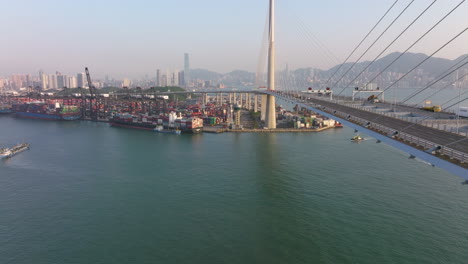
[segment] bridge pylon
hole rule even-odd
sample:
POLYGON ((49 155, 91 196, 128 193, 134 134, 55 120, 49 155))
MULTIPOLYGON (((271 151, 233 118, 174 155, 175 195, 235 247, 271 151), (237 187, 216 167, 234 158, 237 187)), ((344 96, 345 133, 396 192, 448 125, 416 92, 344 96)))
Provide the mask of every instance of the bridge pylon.
MULTIPOLYGON (((269 42, 268 65, 268 89, 273 91, 275 88, 275 16, 274 18, 275 12, 275 0, 270 0, 269 19, 269 42)), ((266 105, 265 126, 270 129, 276 129, 276 114, 275 97, 272 95, 266 95, 266 105)))

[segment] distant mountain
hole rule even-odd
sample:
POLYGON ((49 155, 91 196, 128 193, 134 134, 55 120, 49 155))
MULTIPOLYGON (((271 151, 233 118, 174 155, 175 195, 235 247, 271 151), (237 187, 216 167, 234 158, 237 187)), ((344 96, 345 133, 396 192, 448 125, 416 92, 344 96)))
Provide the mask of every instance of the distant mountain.
MULTIPOLYGON (((355 85, 359 85, 370 80, 398 58, 382 75, 381 82, 387 82, 394 81, 397 77, 408 72, 418 64, 427 58, 427 60, 408 76, 406 80, 409 85, 416 86, 425 85, 428 81, 433 80, 451 67, 467 57, 468 54, 461 56, 454 60, 432 57, 428 59, 427 55, 420 53, 406 53, 399 57, 403 53, 399 52, 394 52, 383 57, 373 62, 356 81, 355 85)), ((278 72, 282 80, 292 79, 300 85, 323 86, 328 78, 334 74, 337 69, 339 70, 333 79, 336 80, 342 76, 346 71, 348 73, 343 78, 340 85, 345 85, 353 79, 370 64, 370 61, 363 61, 355 64, 351 70, 349 70, 355 62, 349 62, 342 65, 337 65, 327 70, 323 70, 311 68, 300 68, 289 72, 289 77, 281 76, 285 71, 278 72)), ((201 69, 195 69, 190 72, 193 79, 209 80, 222 83, 230 86, 244 85, 247 83, 255 84, 256 74, 248 71, 238 70, 223 74, 201 69)), ((468 70, 468 64, 461 68, 468 70)))
POLYGON ((236 86, 243 85, 246 83, 251 83, 255 82, 255 73, 250 72, 241 70, 237 70, 224 74, 217 73, 212 71, 201 69, 193 69, 190 73, 192 79, 209 80, 217 82, 222 83, 229 86, 236 86))
POLYGON ((203 69, 191 69, 190 72, 190 76, 192 79, 209 80, 217 80, 221 79, 222 75, 222 74, 207 70, 203 69))
POLYGON ((249 72, 248 71, 236 70, 223 75, 222 82, 225 84, 233 86, 240 86, 245 85, 248 83, 254 83, 255 81, 255 73, 249 72))
MULTIPOLYGON (((446 70, 466 57, 468 54, 461 56, 455 60, 433 57, 430 58, 417 68, 428 75, 434 77, 439 75, 446 70)), ((420 53, 406 53, 396 60, 385 72, 403 73, 407 73, 419 63, 428 58, 427 55, 420 53)), ((367 69, 367 71, 376 73, 381 71, 387 67, 391 63, 403 53, 397 52, 389 54, 384 57, 377 60, 367 69)), ((356 64, 350 72, 354 76, 365 68, 372 61, 365 61, 356 64)), ((338 74, 344 74, 353 64, 351 61, 342 66, 338 74)), ((332 74, 342 65, 337 65, 322 73, 326 75, 332 74)), ((468 65, 462 68, 468 69, 468 65)))

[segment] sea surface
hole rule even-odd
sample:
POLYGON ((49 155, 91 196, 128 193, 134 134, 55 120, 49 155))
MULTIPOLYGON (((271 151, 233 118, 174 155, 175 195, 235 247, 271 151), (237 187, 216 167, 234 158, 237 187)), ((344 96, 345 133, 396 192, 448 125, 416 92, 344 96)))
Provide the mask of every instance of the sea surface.
POLYGON ((383 144, 376 144, 372 137, 358 144, 349 142, 355 131, 347 128, 307 134, 232 134, 169 135, 129 129, 110 127, 107 123, 38 121, 0 115, 0 145, 11 146, 19 142, 30 142, 31 149, 6 160, 0 160, 0 264, 30 264, 209 263, 332 263, 387 264, 442 263, 459 264, 468 263, 468 186, 460 184, 460 178, 420 161, 408 159, 408 155, 383 144))

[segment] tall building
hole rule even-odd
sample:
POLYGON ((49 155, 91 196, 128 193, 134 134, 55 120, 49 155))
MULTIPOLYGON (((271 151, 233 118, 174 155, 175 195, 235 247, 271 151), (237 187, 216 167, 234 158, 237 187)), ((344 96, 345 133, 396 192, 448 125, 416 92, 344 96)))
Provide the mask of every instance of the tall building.
POLYGON ((25 85, 26 87, 33 86, 33 82, 31 77, 28 73, 26 76, 25 85))
POLYGON ((191 81, 190 76, 190 70, 189 55, 190 54, 186 53, 184 55, 184 85, 189 85, 191 81))
POLYGON ((171 86, 172 84, 172 75, 169 70, 166 70, 166 74, 165 75, 166 77, 165 82, 165 86, 171 86))
POLYGON ((157 69, 156 72, 156 85, 157 87, 161 86, 161 74, 160 69, 157 69))
POLYGON ((185 73, 186 72, 182 71, 178 73, 179 83, 179 85, 184 86, 185 84, 185 73))
POLYGON ((130 88, 131 83, 130 79, 126 78, 123 80, 122 87, 126 87, 130 88))
POLYGON ((68 80, 66 75, 62 75, 61 73, 57 73, 57 88, 61 89, 65 87, 69 87, 68 86, 67 84, 68 80))
POLYGON ((167 87, 168 85, 168 80, 167 75, 164 75, 164 73, 161 77, 161 86, 163 87, 167 87))
POLYGON ((87 81, 86 80, 85 73, 78 73, 77 76, 77 87, 78 87, 82 88, 87 86, 86 83, 87 81))
POLYGON ((23 83, 22 76, 20 75, 11 75, 10 78, 10 82, 11 88, 16 89, 22 88, 23 87, 23 83))
POLYGON ((67 87, 70 88, 75 88, 79 87, 77 85, 77 78, 74 76, 70 76, 69 78, 68 76, 68 80, 67 87))
POLYGON ((39 76, 41 84, 41 88, 44 90, 46 90, 48 87, 48 77, 41 69, 39 72, 39 76))
POLYGON ((174 86, 178 86, 179 84, 179 72, 176 70, 171 73, 171 78, 170 85, 174 86))
POLYGON ((50 89, 56 89, 58 88, 57 81, 57 76, 53 74, 51 74, 50 76, 49 74, 48 80, 48 84, 47 88, 50 89))

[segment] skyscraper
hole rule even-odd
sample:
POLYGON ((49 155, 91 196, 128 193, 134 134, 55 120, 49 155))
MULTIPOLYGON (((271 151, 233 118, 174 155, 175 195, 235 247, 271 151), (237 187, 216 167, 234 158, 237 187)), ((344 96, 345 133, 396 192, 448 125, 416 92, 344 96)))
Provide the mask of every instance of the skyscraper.
POLYGON ((157 69, 156 74, 156 85, 157 87, 161 86, 161 74, 160 69, 157 69))
POLYGON ((72 76, 68 77, 68 86, 66 87, 71 88, 77 88, 77 80, 75 76, 72 76))
POLYGON ((41 69, 39 72, 39 76, 41 84, 41 88, 44 90, 47 90, 48 86, 48 77, 41 69))
POLYGON ((58 88, 57 83, 57 76, 53 74, 50 74, 48 80, 49 80, 48 85, 48 89, 56 89, 58 88))
POLYGON ((82 88, 86 86, 86 84, 85 73, 78 73, 77 76, 77 87, 78 87, 82 88))
POLYGON ((188 86, 189 85, 191 80, 190 77, 190 68, 189 59, 189 55, 190 54, 186 53, 184 55, 184 85, 188 86))
POLYGON ((171 85, 176 86, 178 86, 180 84, 179 81, 179 71, 175 70, 174 71, 173 73, 172 71, 171 78, 171 85))
POLYGON ((67 83, 68 79, 67 81, 67 76, 65 75, 60 74, 62 73, 57 73, 57 88, 61 89, 65 87, 68 87, 67 83))
POLYGON ((163 87, 167 87, 168 85, 168 81, 167 74, 163 74, 161 77, 161 86, 163 87))
POLYGON ((182 71, 178 73, 179 85, 184 86, 185 84, 185 78, 184 73, 185 75, 184 71, 182 71))

